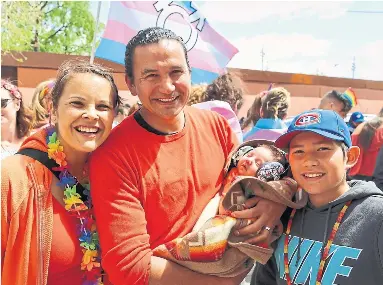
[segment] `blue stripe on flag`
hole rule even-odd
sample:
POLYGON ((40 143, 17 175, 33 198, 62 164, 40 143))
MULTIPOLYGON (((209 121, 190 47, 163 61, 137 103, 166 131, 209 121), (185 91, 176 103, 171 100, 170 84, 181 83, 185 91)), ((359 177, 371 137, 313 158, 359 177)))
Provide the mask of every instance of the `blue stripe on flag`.
MULTIPOLYGON (((95 56, 100 58, 114 62, 118 64, 125 65, 124 61, 126 46, 125 44, 119 43, 108 39, 102 38, 100 43, 96 51, 95 56)), ((210 83, 219 76, 219 74, 204 70, 196 68, 192 68, 192 84, 206 83, 210 83)))
POLYGON ((192 84, 196 84, 205 83, 209 84, 215 79, 219 76, 219 74, 204 70, 196 68, 192 68, 192 84))
POLYGON ((114 62, 118 64, 124 65, 125 63, 124 62, 126 46, 125 44, 119 43, 108 39, 102 38, 100 43, 98 47, 97 48, 95 55, 96 57, 100 58, 114 62))

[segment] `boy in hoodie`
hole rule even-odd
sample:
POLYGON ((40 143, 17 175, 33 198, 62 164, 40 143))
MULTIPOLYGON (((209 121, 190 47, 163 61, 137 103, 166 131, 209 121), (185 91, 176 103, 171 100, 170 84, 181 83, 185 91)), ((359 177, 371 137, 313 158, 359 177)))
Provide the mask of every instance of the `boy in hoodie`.
POLYGON ((309 202, 303 209, 293 210, 284 223, 284 233, 276 243, 276 248, 273 256, 266 265, 257 264, 251 284, 263 285, 280 284, 331 284, 354 285, 366 284, 371 285, 383 285, 383 194, 372 182, 356 181, 346 182, 346 171, 356 163, 359 155, 359 148, 352 145, 347 125, 340 116, 333 111, 327 110, 312 110, 298 115, 293 121, 286 134, 282 135, 275 143, 276 147, 288 149, 288 157, 293 176, 298 183, 309 195, 309 202))

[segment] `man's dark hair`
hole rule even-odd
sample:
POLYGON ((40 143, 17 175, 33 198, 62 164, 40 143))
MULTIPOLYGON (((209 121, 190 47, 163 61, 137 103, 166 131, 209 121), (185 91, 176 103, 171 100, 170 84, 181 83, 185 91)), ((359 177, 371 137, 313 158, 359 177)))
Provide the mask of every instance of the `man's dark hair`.
POLYGON ((158 43, 161 40, 174 40, 180 43, 184 51, 186 61, 189 71, 191 70, 188 58, 187 51, 186 47, 181 37, 177 36, 173 31, 166 29, 158 27, 152 27, 144 30, 140 30, 128 43, 126 46, 125 57, 125 72, 129 79, 133 81, 134 77, 133 76, 133 61, 134 51, 137 46, 142 46, 154 43, 158 43))
POLYGON ((340 111, 347 113, 352 109, 352 106, 350 101, 341 93, 335 90, 332 90, 325 94, 322 100, 326 98, 332 98, 342 103, 343 103, 344 108, 340 111))

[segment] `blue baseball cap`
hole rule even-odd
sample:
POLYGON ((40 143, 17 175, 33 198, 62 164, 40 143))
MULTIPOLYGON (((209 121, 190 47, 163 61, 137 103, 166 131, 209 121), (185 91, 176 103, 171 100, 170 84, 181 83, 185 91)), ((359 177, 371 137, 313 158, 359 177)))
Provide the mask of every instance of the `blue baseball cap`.
POLYGON ((364 115, 360 112, 356 112, 352 113, 352 114, 350 118, 350 122, 360 123, 364 122, 365 118, 364 120, 364 115))
POLYGON ((345 122, 335 111, 329 110, 314 109, 309 111, 304 112, 295 117, 288 129, 286 133, 280 136, 275 142, 275 146, 279 148, 288 148, 289 144, 294 137, 302 132, 310 131, 330 139, 345 143, 349 148, 352 145, 350 133, 347 126, 345 122))

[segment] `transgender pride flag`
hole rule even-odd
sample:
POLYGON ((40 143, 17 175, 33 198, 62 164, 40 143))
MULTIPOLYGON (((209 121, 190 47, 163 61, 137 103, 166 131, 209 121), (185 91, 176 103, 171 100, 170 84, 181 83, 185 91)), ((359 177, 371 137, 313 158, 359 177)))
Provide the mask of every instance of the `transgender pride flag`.
POLYGON ((140 30, 150 27, 163 27, 172 30, 178 35, 182 37, 187 47, 189 60, 192 70, 192 83, 197 84, 202 82, 209 83, 225 71, 225 67, 231 59, 238 51, 234 46, 212 28, 206 19, 200 12, 194 2, 163 1, 151 2, 136 2, 120 1, 118 2, 111 2, 107 25, 100 43, 96 51, 95 56, 124 65, 125 47, 129 40, 140 30))

